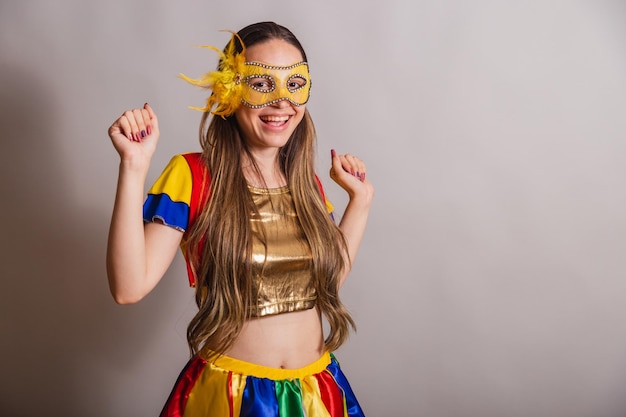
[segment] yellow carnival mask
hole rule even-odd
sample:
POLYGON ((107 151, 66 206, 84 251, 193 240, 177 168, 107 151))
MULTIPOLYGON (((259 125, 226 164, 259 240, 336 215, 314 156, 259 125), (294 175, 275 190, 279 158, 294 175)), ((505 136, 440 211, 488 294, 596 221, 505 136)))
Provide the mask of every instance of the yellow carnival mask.
POLYGON ((257 62, 246 62, 241 77, 241 82, 244 84, 242 92, 242 103, 252 108, 261 108, 285 100, 296 106, 304 105, 309 100, 311 82, 307 62, 301 62, 288 66, 273 66, 257 62))
POLYGON ((212 49, 220 54, 220 62, 217 70, 208 72, 197 79, 192 79, 180 73, 181 78, 196 86, 213 90, 204 107, 190 107, 193 109, 211 113, 224 117, 231 116, 242 103, 252 108, 261 108, 285 100, 296 106, 304 105, 309 99, 311 83, 308 65, 305 61, 286 66, 273 66, 265 63, 245 61, 245 46, 239 36, 232 31, 232 38, 223 52, 212 46, 203 46, 203 48, 212 49), (243 48, 240 53, 235 53, 235 42, 237 38, 243 48))

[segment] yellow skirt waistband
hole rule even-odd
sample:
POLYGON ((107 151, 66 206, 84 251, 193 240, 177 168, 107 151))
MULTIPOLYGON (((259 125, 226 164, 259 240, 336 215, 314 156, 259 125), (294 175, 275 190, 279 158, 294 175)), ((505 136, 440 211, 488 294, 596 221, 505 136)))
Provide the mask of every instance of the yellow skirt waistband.
MULTIPOLYGON (((215 359, 208 361, 211 366, 238 374, 260 378, 266 378, 274 380, 288 380, 302 378, 320 373, 326 369, 331 362, 331 357, 329 352, 325 352, 319 359, 312 363, 301 368, 295 369, 290 369, 274 368, 256 364, 237 359, 224 355, 219 356, 215 359)), ((211 357, 212 352, 208 352, 208 357, 211 357)))

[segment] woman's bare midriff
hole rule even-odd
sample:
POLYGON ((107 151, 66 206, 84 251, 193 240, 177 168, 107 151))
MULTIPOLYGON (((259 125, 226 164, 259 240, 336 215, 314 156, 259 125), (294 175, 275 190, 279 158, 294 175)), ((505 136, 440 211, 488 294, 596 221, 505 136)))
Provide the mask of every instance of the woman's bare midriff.
POLYGON ((256 364, 274 368, 293 369, 301 368, 314 362, 320 358, 324 352, 324 344, 321 318, 317 307, 309 310, 281 314, 252 319, 245 324, 241 333, 232 347, 225 354, 233 358, 256 364))

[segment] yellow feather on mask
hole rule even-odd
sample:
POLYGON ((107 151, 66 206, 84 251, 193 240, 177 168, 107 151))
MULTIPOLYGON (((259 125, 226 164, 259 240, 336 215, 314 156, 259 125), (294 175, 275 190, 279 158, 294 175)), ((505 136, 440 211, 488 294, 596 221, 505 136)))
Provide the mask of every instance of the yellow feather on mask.
POLYGON ((242 40, 235 32, 231 32, 232 36, 224 52, 213 46, 199 46, 202 48, 210 49, 219 53, 220 59, 217 71, 211 71, 206 73, 197 79, 190 78, 181 73, 179 77, 192 84, 203 88, 212 90, 212 93, 207 100, 205 108, 190 106, 190 108, 204 112, 209 111, 224 118, 234 113, 237 108, 241 105, 242 97, 242 87, 240 78, 243 71, 245 60, 245 46, 242 40), (239 40, 242 46, 242 51, 239 53, 235 53, 235 37, 239 40), (215 110, 212 110, 215 105, 215 110))

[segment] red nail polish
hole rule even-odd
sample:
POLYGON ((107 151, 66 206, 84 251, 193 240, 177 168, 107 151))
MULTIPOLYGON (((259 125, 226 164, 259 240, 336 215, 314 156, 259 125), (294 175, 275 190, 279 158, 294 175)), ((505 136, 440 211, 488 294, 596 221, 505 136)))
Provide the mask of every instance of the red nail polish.
POLYGON ((149 135, 151 135, 152 131, 151 125, 148 125, 146 128, 148 136, 149 135))
POLYGON ((333 149, 331 149, 331 157, 333 157, 333 159, 336 155, 336 151, 333 149))

